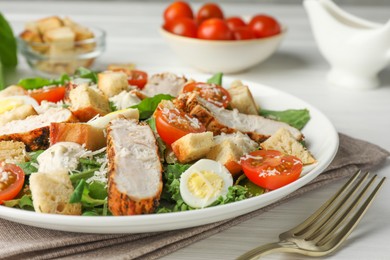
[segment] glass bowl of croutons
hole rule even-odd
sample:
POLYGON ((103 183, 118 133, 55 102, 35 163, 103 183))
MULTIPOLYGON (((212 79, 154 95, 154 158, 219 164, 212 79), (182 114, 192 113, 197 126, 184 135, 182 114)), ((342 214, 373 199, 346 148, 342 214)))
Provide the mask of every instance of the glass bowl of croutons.
POLYGON ((56 16, 52 16, 35 21, 27 23, 24 30, 17 38, 18 48, 20 52, 25 58, 30 67, 39 74, 46 76, 66 74, 72 75, 78 67, 83 67, 87 68, 91 67, 97 57, 98 57, 105 51, 105 32, 98 28, 83 26, 66 17, 62 18, 56 16))

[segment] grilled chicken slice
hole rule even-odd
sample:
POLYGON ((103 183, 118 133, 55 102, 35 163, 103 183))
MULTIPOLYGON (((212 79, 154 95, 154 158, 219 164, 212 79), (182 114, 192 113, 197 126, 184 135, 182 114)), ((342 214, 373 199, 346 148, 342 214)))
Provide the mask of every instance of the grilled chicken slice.
POLYGON ((153 96, 157 94, 169 94, 173 96, 178 96, 181 91, 183 87, 187 82, 187 79, 184 77, 179 77, 176 75, 172 73, 166 73, 168 72, 164 73, 152 75, 145 86, 144 90, 143 90, 145 94, 149 96, 153 96))
MULTIPOLYGON (((190 108, 189 114, 198 118, 206 127, 208 131, 212 131, 216 135, 223 133, 231 133, 238 131, 246 133, 254 140, 258 142, 264 141, 274 133, 281 128, 286 128, 296 140, 303 140, 303 135, 299 130, 285 123, 265 118, 258 115, 249 115, 240 113, 236 110, 229 110, 222 108, 216 106, 199 97, 196 98, 196 103, 190 95, 187 102, 190 108)), ((181 102, 176 102, 175 105, 179 105, 179 108, 183 109, 183 101, 181 102)))
POLYGON ((150 127, 145 124, 139 124, 134 120, 128 120, 123 118, 119 118, 111 121, 108 127, 107 132, 108 174, 108 206, 113 215, 131 215, 152 213, 158 204, 162 190, 162 168, 158 154, 158 149, 154 135, 150 127))
POLYGON ((0 141, 12 140, 17 141, 23 142, 26 146, 26 151, 33 151, 41 149, 45 149, 49 147, 49 140, 50 126, 51 122, 75 122, 78 120, 73 116, 72 112, 67 109, 58 109, 54 108, 48 110, 42 114, 30 116, 23 120, 15 120, 8 123, 0 127, 0 141))

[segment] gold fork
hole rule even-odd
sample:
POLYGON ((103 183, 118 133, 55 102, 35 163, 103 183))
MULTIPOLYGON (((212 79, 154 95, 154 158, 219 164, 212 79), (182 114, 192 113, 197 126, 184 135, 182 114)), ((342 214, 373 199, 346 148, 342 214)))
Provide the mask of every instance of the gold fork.
POLYGON ((264 255, 276 252, 285 252, 296 253, 311 256, 323 256, 329 254, 334 251, 343 243, 360 221, 375 197, 386 177, 383 177, 370 194, 366 195, 376 178, 376 174, 367 181, 369 173, 366 173, 361 179, 357 181, 360 171, 358 171, 335 195, 326 202, 312 215, 303 222, 290 230, 279 235, 280 241, 257 247, 250 251, 240 256, 238 260, 256 259, 264 255), (364 203, 357 209, 361 202, 364 203), (361 186, 368 181, 364 187, 361 186))

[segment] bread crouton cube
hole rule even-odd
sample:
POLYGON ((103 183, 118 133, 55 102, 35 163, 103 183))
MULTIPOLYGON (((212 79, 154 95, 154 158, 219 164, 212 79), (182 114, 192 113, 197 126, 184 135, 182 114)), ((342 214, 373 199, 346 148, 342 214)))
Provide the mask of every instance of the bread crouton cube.
POLYGON ((33 115, 37 115, 37 113, 35 109, 34 109, 32 105, 28 105, 24 104, 26 105, 22 105, 4 113, 0 114, 0 126, 5 125, 5 124, 14 120, 21 120, 26 118, 29 116, 33 115))
POLYGON ((55 16, 51 16, 53 17, 49 17, 41 19, 36 22, 37 27, 41 34, 45 34, 47 31, 58 28, 63 26, 63 22, 62 21, 59 17, 55 16))
POLYGON ((124 90, 128 90, 129 86, 128 85, 127 75, 123 72, 119 71, 107 71, 98 74, 98 87, 107 97, 111 97, 116 95, 123 91, 124 90))
POLYGON ((260 145, 263 149, 272 150, 276 150, 286 154, 292 155, 300 159, 304 165, 312 164, 316 162, 316 160, 304 146, 294 138, 288 130, 284 128, 281 128, 260 145))
POLYGON ((50 128, 50 144, 52 145, 58 142, 74 142, 84 146, 88 150, 94 151, 102 148, 106 146, 106 138, 104 135, 104 129, 100 129, 84 123, 51 123, 50 128))
POLYGON ((243 154, 243 152, 241 148, 236 145, 233 141, 229 140, 225 140, 220 143, 212 147, 210 151, 206 156, 206 158, 214 160, 219 162, 225 166, 233 176, 236 175, 241 172, 242 168, 239 162, 240 158, 243 154))
POLYGON ((180 163, 186 163, 198 159, 205 157, 210 150, 214 143, 213 140, 213 132, 204 132, 202 133, 191 133, 184 136, 173 143, 172 144, 172 149, 178 159, 180 163))
POLYGON ((88 84, 83 84, 73 89, 69 93, 69 97, 71 104, 70 109, 74 114, 80 121, 85 122, 89 120, 97 115, 105 115, 110 112, 109 102, 107 98, 96 89, 92 87, 88 86, 88 84))
POLYGON ((26 152, 25 145, 23 142, 11 141, 0 141, 0 160, 1 162, 12 163, 16 163, 25 162, 25 156, 26 152))
POLYGON ((50 43, 50 55, 54 55, 57 51, 58 52, 62 50, 69 50, 74 48, 75 37, 75 33, 68 27, 59 27, 61 28, 57 28, 50 30, 48 30, 43 36, 45 41, 49 43, 50 43))
POLYGON ((69 203, 70 198, 74 190, 68 172, 64 171, 60 171, 58 172, 48 173, 44 173, 40 172, 34 173, 30 176, 30 187, 33 200, 33 205, 36 212, 41 213, 46 213, 68 215, 81 215, 81 203, 69 203))
POLYGON ((258 111, 259 109, 248 87, 249 86, 243 85, 240 81, 236 81, 236 83, 232 83, 232 86, 228 89, 227 89, 231 97, 231 101, 230 104, 232 108, 236 108, 239 112, 246 114, 249 114, 258 115, 258 111))

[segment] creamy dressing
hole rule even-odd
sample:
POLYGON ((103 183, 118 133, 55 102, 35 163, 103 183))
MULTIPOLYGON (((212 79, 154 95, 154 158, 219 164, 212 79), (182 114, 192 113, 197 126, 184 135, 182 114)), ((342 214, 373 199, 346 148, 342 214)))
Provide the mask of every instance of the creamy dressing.
POLYGON ((51 173, 61 171, 72 171, 76 170, 79 163, 79 159, 85 154, 86 150, 79 144, 72 142, 60 142, 55 144, 49 148, 37 157, 37 160, 39 165, 38 172, 51 173))
POLYGON ((123 91, 118 94, 119 95, 112 96, 114 97, 109 98, 109 101, 113 102, 114 106, 119 110, 128 108, 134 105, 136 105, 140 103, 141 101, 135 94, 130 92, 125 91, 123 91))

